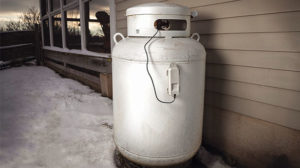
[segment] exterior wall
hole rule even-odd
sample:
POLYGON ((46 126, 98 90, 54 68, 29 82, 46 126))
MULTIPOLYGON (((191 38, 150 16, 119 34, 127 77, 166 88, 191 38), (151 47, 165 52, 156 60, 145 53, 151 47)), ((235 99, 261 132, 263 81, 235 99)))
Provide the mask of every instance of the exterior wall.
POLYGON ((207 49, 207 64, 205 105, 204 142, 234 157, 243 165, 251 167, 268 167, 279 157, 286 158, 292 167, 300 167, 300 140, 300 21, 300 0, 294 0, 175 0, 116 0, 116 7, 117 31, 127 35, 125 10, 129 7, 148 2, 171 2, 187 6, 198 11, 199 16, 192 19, 192 32, 198 32, 201 36, 201 41, 207 49))

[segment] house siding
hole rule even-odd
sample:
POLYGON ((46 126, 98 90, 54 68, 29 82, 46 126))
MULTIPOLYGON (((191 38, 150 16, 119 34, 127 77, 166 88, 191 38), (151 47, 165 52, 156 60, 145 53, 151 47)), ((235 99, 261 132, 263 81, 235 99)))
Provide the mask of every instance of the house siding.
POLYGON ((200 40, 207 50, 206 86, 205 103, 205 118, 212 123, 204 122, 204 142, 218 148, 223 151, 232 155, 240 162, 257 167, 264 167, 271 164, 277 155, 286 155, 292 166, 296 167, 300 165, 300 152, 293 149, 300 149, 300 32, 300 0, 294 0, 178 0, 116 0, 116 21, 117 31, 127 35, 127 26, 125 13, 127 8, 138 4, 150 2, 171 2, 186 6, 199 12, 199 16, 192 19, 191 30, 200 34, 200 40), (256 137, 250 137, 247 133, 257 136, 252 131, 259 128, 263 129, 258 131, 258 136, 265 132, 268 136, 271 130, 272 135, 264 138, 256 137), (256 143, 261 149, 256 156, 250 146, 256 143), (216 122, 211 119, 216 118, 221 121, 221 116, 227 118, 222 122, 216 122), (286 136, 281 138, 276 137, 282 141, 273 142, 274 136, 286 136), (215 125, 220 123, 230 128, 224 129, 215 125), (231 135, 236 140, 232 141, 226 135, 231 135), (250 159, 256 159, 253 163, 249 162, 250 159), (237 145, 240 145, 238 151, 232 149, 237 149, 237 145), (292 134, 287 136, 285 131, 292 134), (250 125, 245 126, 246 122, 250 125), (277 135, 276 129, 279 131, 277 135))

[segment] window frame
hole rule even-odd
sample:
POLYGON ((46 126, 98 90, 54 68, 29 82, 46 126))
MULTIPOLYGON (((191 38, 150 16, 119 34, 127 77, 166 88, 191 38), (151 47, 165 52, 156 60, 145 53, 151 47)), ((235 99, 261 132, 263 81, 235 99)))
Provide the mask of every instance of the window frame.
MULTIPOLYGON (((49 21, 49 30, 50 42, 50 46, 46 46, 44 43, 44 37, 43 24, 41 24, 42 40, 43 48, 44 49, 57 51, 76 54, 92 56, 109 58, 111 57, 111 53, 100 53, 87 50, 87 42, 86 31, 88 28, 86 27, 85 20, 84 3, 88 1, 89 0, 75 0, 75 1, 68 4, 64 5, 64 0, 60 0, 60 8, 55 10, 51 11, 51 1, 53 0, 47 0, 47 5, 48 11, 44 11, 47 12, 43 17, 42 12, 43 11, 40 12, 41 18, 41 23, 46 19, 50 20, 49 21), (79 7, 80 17, 81 40, 81 49, 69 49, 67 48, 66 39, 66 23, 65 12, 68 10, 75 8, 75 7, 79 7), (56 15, 61 13, 62 41, 62 47, 58 47, 54 46, 53 35, 53 22, 52 17, 56 15)), ((113 36, 116 32, 116 17, 115 0, 108 0, 109 4, 110 12, 110 33, 111 51, 114 45, 113 36)), ((40 0, 40 8, 42 11, 42 1, 44 0, 40 0)))

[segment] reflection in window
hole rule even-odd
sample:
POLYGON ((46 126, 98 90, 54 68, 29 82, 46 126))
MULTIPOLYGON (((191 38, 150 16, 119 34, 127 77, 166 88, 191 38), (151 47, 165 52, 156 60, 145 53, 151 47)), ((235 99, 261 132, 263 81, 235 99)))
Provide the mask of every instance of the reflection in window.
POLYGON ((80 33, 81 35, 80 26, 80 14, 78 6, 77 8, 71 9, 73 10, 68 10, 66 13, 66 18, 67 32, 66 30, 67 38, 66 36, 67 47, 70 49, 81 49, 81 38, 80 33))
POLYGON ((76 0, 64 0, 64 5, 68 4, 75 1, 76 0))
POLYGON ((54 46, 61 47, 62 47, 62 33, 61 18, 61 14, 58 14, 52 17, 53 23, 53 42, 54 46))
POLYGON ((43 19, 43 26, 44 40, 44 45, 46 46, 50 46, 50 42, 49 27, 49 19, 45 19, 44 21, 43 19))
POLYGON ((47 14, 48 12, 48 4, 47 0, 41 0, 41 11, 43 16, 47 14))
POLYGON ((104 52, 109 53, 110 51, 110 22, 109 11, 110 13, 108 1, 104 0, 91 0, 85 3, 85 12, 86 20, 88 20, 88 22, 86 22, 87 32, 86 30, 87 48, 88 50, 98 52, 104 52))
POLYGON ((52 8, 51 9, 52 11, 60 8, 60 0, 51 0, 52 8))

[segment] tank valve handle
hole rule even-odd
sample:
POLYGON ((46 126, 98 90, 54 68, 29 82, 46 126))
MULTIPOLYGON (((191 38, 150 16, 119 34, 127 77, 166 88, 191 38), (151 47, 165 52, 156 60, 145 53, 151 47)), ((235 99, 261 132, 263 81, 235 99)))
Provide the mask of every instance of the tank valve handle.
POLYGON ((195 40, 199 42, 200 38, 200 35, 197 33, 193 33, 191 37, 191 39, 195 39, 193 38, 197 37, 195 40))
POLYGON ((167 74, 169 81, 168 89, 167 90, 169 95, 174 97, 174 95, 178 95, 179 93, 179 87, 180 89, 179 80, 180 82, 179 74, 179 70, 178 66, 174 63, 171 63, 167 71, 167 74))
POLYGON ((125 38, 122 33, 115 33, 113 37, 113 39, 116 45, 117 44, 119 43, 117 40, 117 36, 119 36, 123 39, 122 40, 125 38))

